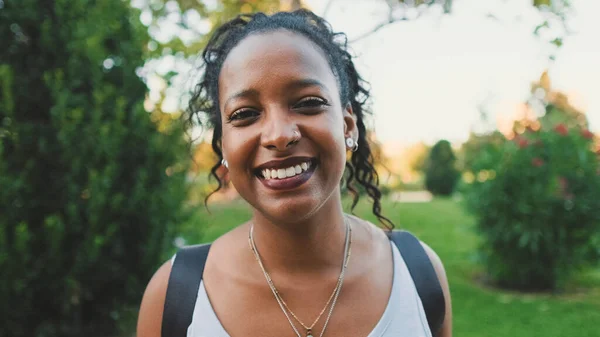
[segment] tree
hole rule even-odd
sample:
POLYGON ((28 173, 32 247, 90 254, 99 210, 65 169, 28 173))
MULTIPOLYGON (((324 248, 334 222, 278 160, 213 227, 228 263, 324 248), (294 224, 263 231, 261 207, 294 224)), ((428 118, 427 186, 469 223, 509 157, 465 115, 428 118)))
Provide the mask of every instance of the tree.
POLYGON ((425 174, 425 186, 428 191, 435 195, 443 195, 447 196, 452 194, 459 177, 459 173, 455 166, 456 159, 450 143, 446 140, 439 140, 432 148, 428 158, 425 174))
POLYGON ((461 146, 460 152, 459 169, 464 172, 476 173, 482 170, 486 170, 492 168, 495 164, 497 159, 501 153, 501 147, 506 140, 504 135, 498 131, 492 131, 494 132, 481 134, 471 133, 468 140, 461 146))
POLYGON ((470 155, 468 162, 468 178, 464 187, 466 205, 476 218, 476 227, 483 240, 479 250, 489 276, 500 286, 528 290, 554 290, 564 288, 565 283, 576 269, 598 261, 598 239, 600 235, 600 217, 596 210, 600 208, 600 166, 597 136, 590 132, 585 114, 570 104, 567 95, 552 88, 549 76, 545 71, 538 81, 532 84, 530 97, 523 106, 523 116, 515 121, 512 130, 507 130, 505 136, 500 131, 470 139, 465 148, 470 155))
POLYGON ((409 184, 414 186, 418 186, 422 188, 423 182, 423 177, 425 170, 427 160, 431 147, 423 142, 419 142, 405 146, 400 146, 397 144, 386 144, 386 152, 388 155, 388 166, 392 175, 390 184, 397 188, 404 188, 403 184, 409 184))
POLYGON ((426 169, 427 160, 428 154, 431 149, 427 144, 422 142, 415 144, 406 149, 405 154, 404 154, 407 161, 411 170, 418 173, 423 173, 426 169))
POLYGON ((179 53, 183 56, 196 56, 201 52, 211 35, 220 25, 242 13, 262 12, 271 13, 281 9, 291 10, 301 5, 299 0, 233 0, 212 2, 191 0, 146 0, 137 2, 137 6, 149 16, 147 23, 152 41, 153 56, 175 55, 179 53), (170 24, 178 30, 169 36, 158 36, 152 33, 159 30, 164 24, 170 24))
MULTIPOLYGON (((526 105, 533 113, 533 115, 542 116, 539 119, 539 128, 551 129, 560 124, 564 124, 570 128, 589 129, 588 121, 584 112, 575 107, 570 103, 569 98, 565 93, 558 91, 552 88, 551 80, 547 71, 541 74, 540 80, 531 85, 531 96, 526 105)), ((512 130, 516 133, 522 133, 522 130, 532 126, 536 121, 536 117, 532 120, 526 117, 517 122, 512 130)))
POLYGON ((147 88, 135 72, 143 63, 143 49, 149 40, 144 28, 139 22, 139 13, 122 0, 93 1, 81 0, 40 2, 31 0, 0 2, 0 98, 0 268, 2 275, 0 282, 0 336, 89 336, 110 334, 129 306, 137 307, 144 286, 172 243, 176 226, 184 217, 183 202, 186 196, 185 178, 187 152, 182 132, 166 125, 160 133, 143 106, 147 88))
MULTIPOLYGON (((476 218, 476 228, 481 237, 480 256, 489 276, 497 285, 524 290, 562 290, 574 271, 580 268, 597 264, 600 233, 600 172, 600 158, 594 149, 595 136, 589 130, 575 127, 571 128, 561 123, 552 128, 535 128, 502 143, 492 157, 496 158, 492 166, 477 173, 477 181, 470 182, 465 194, 466 204, 476 218)), ((488 165, 490 155, 483 152, 478 159, 488 165)))

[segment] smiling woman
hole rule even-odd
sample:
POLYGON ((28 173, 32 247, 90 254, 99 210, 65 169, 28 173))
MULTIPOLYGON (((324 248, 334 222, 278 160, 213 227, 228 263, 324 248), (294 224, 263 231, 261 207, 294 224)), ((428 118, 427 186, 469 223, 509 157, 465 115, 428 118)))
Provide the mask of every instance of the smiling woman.
POLYGON ((253 208, 253 217, 208 245, 185 248, 159 269, 147 287, 140 310, 137 336, 237 337, 258 334, 265 336, 451 336, 451 308, 448 286, 442 263, 433 251, 410 235, 392 230, 394 224, 381 214, 380 192, 363 121, 368 94, 347 50, 344 34, 333 32, 324 20, 307 10, 288 13, 242 15, 219 28, 203 52, 204 74, 190 103, 190 120, 207 113, 213 128, 213 148, 221 160, 213 167, 212 175, 224 164, 235 188, 253 208), (373 201, 373 212, 387 230, 343 212, 340 183, 346 173, 347 189, 354 194, 354 204, 359 200, 353 182, 361 184, 373 201))

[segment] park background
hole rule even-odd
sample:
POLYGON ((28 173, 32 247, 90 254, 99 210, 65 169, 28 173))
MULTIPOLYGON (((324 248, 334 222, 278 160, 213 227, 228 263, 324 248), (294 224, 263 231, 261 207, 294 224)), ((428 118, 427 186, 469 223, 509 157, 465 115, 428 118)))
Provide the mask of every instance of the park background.
MULTIPOLYGON (((206 210, 203 200, 216 186, 207 173, 217 161, 210 147, 211 130, 182 122, 190 90, 201 73, 198 54, 216 26, 240 13, 308 8, 326 17, 337 31, 345 31, 362 75, 371 83, 373 117, 368 124, 384 198, 383 211, 401 228, 410 230, 435 249, 445 263, 452 292, 455 336, 599 336, 593 322, 600 321, 600 129, 600 99, 596 92, 600 75, 599 2, 592 0, 370 0, 169 0, 0 0, 0 293, 0 337, 84 336, 117 337, 134 335, 137 311, 144 288, 155 269, 182 245, 211 241, 250 216, 250 210, 229 185, 211 198, 206 210)), ((374 223, 365 195, 354 212, 374 223)))

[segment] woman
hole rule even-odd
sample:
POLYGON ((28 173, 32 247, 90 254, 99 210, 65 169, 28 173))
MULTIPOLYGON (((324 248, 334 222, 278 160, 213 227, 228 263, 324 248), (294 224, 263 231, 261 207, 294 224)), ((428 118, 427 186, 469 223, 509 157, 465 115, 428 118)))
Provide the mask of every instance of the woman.
MULTIPOLYGON (((308 11, 302 10, 290 13, 243 15, 218 28, 202 55, 207 66, 190 105, 191 119, 207 113, 214 130, 213 148, 222 161, 213 167, 213 176, 222 165, 228 169, 231 181, 239 193, 253 208, 253 218, 215 240, 209 251, 187 335, 192 337, 293 336, 431 336, 420 301, 403 259, 385 231, 362 219, 343 214, 340 183, 346 170, 346 187, 354 196, 354 205, 358 197, 352 184, 356 179, 372 199, 374 215, 391 231, 394 224, 380 213, 380 193, 364 124, 365 104, 369 96, 347 50, 345 35, 333 32, 324 20, 308 11)), ((138 337, 159 337, 172 261, 167 261, 156 273, 148 285, 141 305, 138 324, 138 337)), ((423 243, 443 290, 445 317, 438 336, 451 336, 451 310, 448 286, 443 266, 436 254, 423 243)))

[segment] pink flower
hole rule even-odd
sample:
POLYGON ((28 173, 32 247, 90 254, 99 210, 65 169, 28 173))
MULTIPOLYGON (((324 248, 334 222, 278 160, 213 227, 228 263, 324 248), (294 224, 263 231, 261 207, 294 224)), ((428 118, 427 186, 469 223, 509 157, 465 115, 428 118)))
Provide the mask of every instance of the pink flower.
POLYGON ((520 137, 516 139, 515 139, 519 148, 521 149, 525 148, 529 145, 529 141, 527 139, 520 137))
POLYGON ((561 135, 564 136, 568 135, 568 129, 565 125, 561 123, 556 126, 554 130, 561 135))
POLYGON ((594 138, 594 134, 587 129, 583 129, 582 131, 581 129, 581 135, 585 138, 590 140, 594 138))
POLYGON ((533 157, 531 164, 535 167, 540 167, 544 165, 544 161, 540 158, 539 157, 535 157, 534 159, 533 157))

